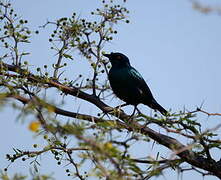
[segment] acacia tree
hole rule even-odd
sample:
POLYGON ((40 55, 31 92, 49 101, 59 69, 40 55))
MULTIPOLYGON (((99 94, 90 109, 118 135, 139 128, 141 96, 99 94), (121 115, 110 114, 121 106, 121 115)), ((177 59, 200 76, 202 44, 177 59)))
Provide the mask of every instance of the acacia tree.
MULTIPOLYGON (((216 137, 215 131, 221 126, 217 126, 212 129, 201 129, 201 125, 197 120, 197 113, 203 113, 210 116, 219 114, 210 114, 199 108, 191 112, 171 113, 165 117, 155 114, 151 117, 139 112, 132 117, 124 112, 120 107, 115 108, 107 104, 107 100, 113 97, 107 78, 108 71, 110 64, 102 55, 103 49, 107 43, 113 40, 113 36, 117 34, 115 27, 118 22, 129 23, 126 14, 130 12, 123 6, 110 2, 102 1, 102 7, 90 13, 95 17, 93 22, 80 17, 74 13, 71 17, 61 18, 55 21, 49 21, 41 27, 53 26, 54 30, 50 36, 51 49, 55 51, 57 55, 52 64, 43 64, 35 69, 25 60, 29 53, 24 50, 21 45, 30 43, 30 37, 38 34, 40 32, 29 30, 28 21, 21 18, 15 13, 10 3, 0 1, 0 39, 1 43, 0 64, 1 105, 13 103, 12 107, 18 110, 24 119, 30 115, 34 116, 36 120, 30 124, 30 129, 43 137, 46 143, 43 149, 34 144, 35 151, 14 148, 14 154, 7 154, 6 159, 11 162, 11 167, 14 161, 20 159, 37 170, 40 161, 39 157, 51 153, 58 164, 68 164, 66 171, 68 176, 74 177, 82 180, 92 176, 102 179, 148 179, 162 174, 165 169, 173 168, 181 173, 187 171, 195 171, 204 176, 209 175, 221 178, 221 161, 213 158, 210 152, 215 148, 220 149, 221 140, 216 137), (142 143, 148 143, 156 142, 160 146, 168 148, 171 152, 170 158, 145 156, 147 158, 131 157, 131 148, 142 143), (66 59, 73 60, 75 52, 80 53, 82 59, 88 62, 88 69, 91 73, 90 77, 84 78, 81 74, 76 77, 67 77, 65 71, 69 66, 66 59), (71 102, 79 103, 78 99, 84 100, 98 115, 92 115, 86 112, 82 113, 80 109, 70 110, 62 107, 63 102, 71 102), (48 98, 51 93, 61 101, 53 104, 48 98), (85 171, 84 166, 90 162, 90 168, 85 171), (181 139, 188 140, 188 144, 181 143, 181 139), (124 133, 130 133, 124 138, 120 137, 124 133), (74 137, 74 143, 67 142, 74 137), (176 135, 183 136, 180 139, 176 135)), ((8 179, 7 171, 10 166, 5 168, 1 176, 2 179, 8 179)), ((49 177, 41 175, 40 179, 49 179, 49 177)), ((17 179, 25 179, 21 176, 16 176, 17 179)))

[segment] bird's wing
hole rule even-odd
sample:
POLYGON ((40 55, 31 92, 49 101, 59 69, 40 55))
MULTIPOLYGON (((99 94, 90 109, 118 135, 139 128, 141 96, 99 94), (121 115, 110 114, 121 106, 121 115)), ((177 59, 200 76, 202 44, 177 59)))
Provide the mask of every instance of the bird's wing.
POLYGON ((142 95, 151 98, 149 99, 153 98, 153 96, 148 86, 145 81, 141 75, 135 68, 131 67, 130 74, 131 72, 131 77, 134 85, 135 83, 137 88, 138 86, 138 88, 142 95))

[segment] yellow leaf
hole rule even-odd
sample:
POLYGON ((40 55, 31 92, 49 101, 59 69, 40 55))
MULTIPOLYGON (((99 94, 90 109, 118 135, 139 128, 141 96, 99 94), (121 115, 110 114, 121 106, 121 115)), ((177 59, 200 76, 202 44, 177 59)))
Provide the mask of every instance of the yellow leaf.
POLYGON ((108 142, 104 144, 105 148, 110 149, 114 148, 113 147, 112 143, 108 142))
POLYGON ((51 106, 47 106, 47 110, 52 113, 53 112, 55 112, 55 107, 51 106))
POLYGON ((41 124, 40 123, 39 121, 32 121, 29 125, 29 130, 33 131, 34 132, 38 132, 39 129, 41 124))

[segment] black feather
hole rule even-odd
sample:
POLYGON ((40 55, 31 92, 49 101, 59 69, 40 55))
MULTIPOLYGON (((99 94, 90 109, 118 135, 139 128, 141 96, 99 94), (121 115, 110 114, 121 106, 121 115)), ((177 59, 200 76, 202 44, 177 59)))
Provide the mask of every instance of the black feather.
POLYGON ((136 106, 140 103, 144 104, 155 110, 157 110, 162 113, 160 114, 166 115, 167 111, 160 105, 157 102, 154 98, 150 90, 145 81, 138 71, 130 65, 129 59, 124 55, 120 53, 113 53, 109 54, 104 54, 104 56, 108 57, 112 65, 111 69, 110 69, 108 77, 110 82, 111 87, 116 96, 124 101, 128 104, 130 104, 136 106))

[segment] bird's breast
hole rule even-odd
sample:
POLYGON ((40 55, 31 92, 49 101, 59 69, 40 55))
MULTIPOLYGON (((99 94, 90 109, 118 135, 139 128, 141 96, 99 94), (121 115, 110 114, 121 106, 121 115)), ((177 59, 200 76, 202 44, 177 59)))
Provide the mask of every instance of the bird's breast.
POLYGON ((129 73, 128 73, 127 69, 123 68, 119 69, 116 69, 112 68, 109 73, 109 76, 108 76, 111 86, 115 86, 122 87, 129 85, 130 81, 129 73))
POLYGON ((111 87, 115 95, 121 99, 129 104, 138 104, 140 100, 139 101, 140 93, 136 86, 133 82, 133 78, 131 76, 131 72, 130 74, 129 69, 125 68, 118 69, 112 68, 109 73, 108 77, 110 82, 111 87))

